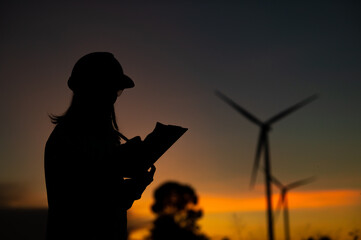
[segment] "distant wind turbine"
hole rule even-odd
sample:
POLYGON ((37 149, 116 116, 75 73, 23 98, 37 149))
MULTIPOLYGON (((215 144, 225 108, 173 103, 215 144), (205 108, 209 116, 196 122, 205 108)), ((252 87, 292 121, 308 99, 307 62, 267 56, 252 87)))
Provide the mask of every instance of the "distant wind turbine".
POLYGON ((287 185, 283 185, 279 180, 272 176, 271 175, 272 181, 280 190, 281 191, 279 201, 277 205, 277 212, 279 212, 283 205, 284 221, 285 240, 290 240, 290 230, 289 215, 289 211, 287 194, 289 190, 308 184, 314 181, 316 177, 312 177, 297 181, 294 182, 287 185))
POLYGON ((269 146, 268 133, 270 130, 272 124, 288 115, 298 109, 309 103, 317 98, 317 95, 314 95, 288 108, 283 111, 272 117, 268 120, 264 122, 261 121, 249 112, 229 98, 220 92, 216 90, 215 94, 246 118, 260 127, 259 141, 258 142, 256 151, 256 155, 253 167, 250 186, 253 188, 255 183, 257 171, 258 171, 261 154, 263 149, 264 151, 265 179, 266 188, 267 208, 268 228, 268 232, 269 240, 274 240, 273 216, 272 215, 272 203, 271 174, 270 157, 269 146))

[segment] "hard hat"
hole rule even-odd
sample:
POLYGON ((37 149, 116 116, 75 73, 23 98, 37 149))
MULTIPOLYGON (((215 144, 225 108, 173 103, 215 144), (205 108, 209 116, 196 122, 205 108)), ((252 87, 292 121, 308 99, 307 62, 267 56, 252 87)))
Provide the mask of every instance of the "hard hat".
POLYGON ((116 91, 121 90, 127 88, 131 88, 135 86, 134 82, 127 76, 123 72, 123 70, 120 64, 115 58, 112 53, 106 52, 94 52, 84 56, 77 61, 73 69, 70 77, 68 81, 68 87, 74 92, 92 91, 109 90, 116 91))

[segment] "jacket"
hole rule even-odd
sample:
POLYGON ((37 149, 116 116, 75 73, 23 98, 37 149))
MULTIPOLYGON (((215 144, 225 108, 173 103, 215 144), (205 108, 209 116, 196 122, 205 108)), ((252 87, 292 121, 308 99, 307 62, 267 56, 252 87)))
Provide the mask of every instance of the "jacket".
POLYGON ((79 124, 62 122, 55 127, 46 144, 45 149, 44 163, 48 203, 47 240, 67 239, 88 240, 120 240, 127 239, 127 211, 132 205, 135 199, 139 199, 147 184, 131 180, 123 180, 128 164, 122 157, 121 145, 113 129, 93 129, 89 126, 83 126, 79 124))

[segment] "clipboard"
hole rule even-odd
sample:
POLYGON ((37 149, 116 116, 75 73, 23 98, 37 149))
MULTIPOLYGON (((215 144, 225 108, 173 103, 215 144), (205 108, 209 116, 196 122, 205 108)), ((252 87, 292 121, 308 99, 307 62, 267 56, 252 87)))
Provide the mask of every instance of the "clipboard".
POLYGON ((183 134, 189 129, 174 125, 167 125, 157 122, 155 127, 153 131, 142 141, 139 136, 129 139, 122 135, 120 136, 127 141, 125 144, 122 144, 122 151, 121 155, 125 156, 127 162, 128 168, 126 172, 124 177, 129 177, 136 176, 138 171, 145 171, 151 167, 183 134))
POLYGON ((153 165, 173 144, 189 129, 178 126, 172 125, 165 125, 161 123, 157 122, 155 127, 153 131, 144 139, 143 144, 143 148, 148 157, 146 160, 149 166, 153 165))

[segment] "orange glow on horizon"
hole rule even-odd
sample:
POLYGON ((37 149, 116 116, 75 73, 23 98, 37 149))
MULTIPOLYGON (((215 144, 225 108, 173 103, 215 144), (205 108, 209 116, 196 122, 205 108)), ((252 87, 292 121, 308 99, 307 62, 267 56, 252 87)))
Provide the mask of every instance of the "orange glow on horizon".
MULTIPOLYGON (((359 204, 361 196, 360 191, 352 190, 333 190, 331 191, 308 191, 292 192, 288 193, 289 208, 294 209, 319 208, 341 206, 347 206, 359 204)), ((264 197, 248 198, 241 198, 221 197, 209 195, 210 196, 204 195, 201 198, 201 204, 203 209, 208 212, 221 212, 250 211, 264 211, 266 205, 264 197)), ((279 194, 273 194, 272 200, 274 207, 277 203, 279 198, 279 194)))
MULTIPOLYGON (((290 192, 288 195, 289 209, 317 209, 329 207, 352 206, 359 204, 361 199, 360 190, 330 190, 326 191, 308 191, 290 192)), ((266 205, 264 196, 250 198, 228 197, 206 194, 200 194, 200 206, 206 214, 209 213, 242 212, 264 211, 266 205)), ((144 216, 149 216, 151 213, 150 209, 151 199, 146 199, 135 202, 132 212, 137 215, 144 216)), ((279 194, 273 194, 273 205, 276 206, 279 198, 279 194)))

